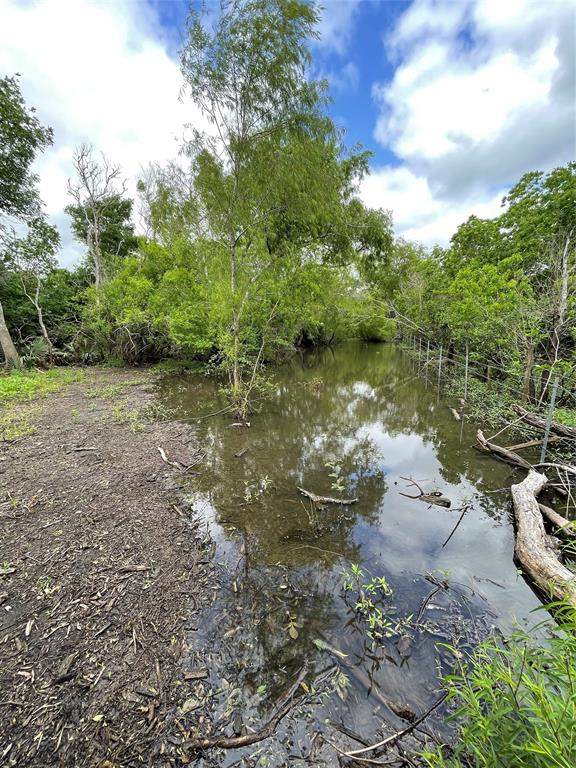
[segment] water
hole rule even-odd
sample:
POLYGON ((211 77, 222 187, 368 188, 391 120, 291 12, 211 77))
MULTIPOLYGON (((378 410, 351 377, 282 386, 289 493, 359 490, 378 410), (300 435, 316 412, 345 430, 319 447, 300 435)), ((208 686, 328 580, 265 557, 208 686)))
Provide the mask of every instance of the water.
MULTIPOLYGON (((419 379, 412 360, 391 345, 348 344, 331 350, 306 354, 273 371, 276 393, 247 428, 233 427, 227 414, 195 421, 197 438, 208 456, 200 474, 188 481, 188 494, 198 516, 207 523, 215 542, 221 584, 214 591, 214 604, 198 619, 198 629, 189 636, 192 652, 209 654, 210 682, 220 730, 230 735, 244 727, 259 729, 277 698, 307 665, 306 686, 319 674, 318 689, 327 691, 321 702, 305 703, 279 727, 277 739, 222 756, 221 765, 296 765, 316 746, 312 737, 319 731, 335 742, 340 734, 325 722, 340 723, 371 742, 385 719, 394 730, 406 726, 405 712, 421 713, 438 697, 438 677, 449 669, 454 657, 441 643, 456 644, 463 653, 495 626, 506 633, 517 623, 533 623, 538 600, 512 562, 514 542, 507 488, 518 476, 512 469, 472 449, 478 424, 456 422, 435 382, 419 379), (393 636, 372 640, 366 618, 355 608, 361 585, 383 575, 394 593, 386 598, 377 591, 374 603, 392 628, 393 636), (438 490, 453 501, 450 510, 401 496, 417 492, 402 477, 415 479, 426 491, 438 490), (329 505, 318 511, 296 490, 299 486, 321 495, 359 498, 354 506, 329 505), (347 592, 341 586, 355 563, 363 574, 347 592), (423 610, 423 602, 435 587, 426 574, 450 586, 435 593, 423 610), (465 503, 470 505, 454 535, 444 547, 465 503), (419 629, 411 628, 401 620, 421 613, 419 629)), ((173 377, 159 383, 158 398, 187 421, 223 408, 215 382, 203 377, 173 377)), ((334 749, 327 745, 315 752, 314 765, 337 765, 334 749)), ((360 745, 339 737, 350 748, 360 745)))

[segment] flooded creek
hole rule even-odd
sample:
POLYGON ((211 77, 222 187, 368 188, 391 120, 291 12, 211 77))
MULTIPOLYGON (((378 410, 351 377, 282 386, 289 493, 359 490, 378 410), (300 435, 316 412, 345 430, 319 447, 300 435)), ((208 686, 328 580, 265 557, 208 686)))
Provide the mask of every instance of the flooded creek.
MULTIPOLYGON (((532 610, 540 603, 513 564, 513 534, 508 489, 516 474, 510 468, 472 449, 478 424, 455 421, 436 382, 419 379, 412 360, 391 345, 346 344, 333 350, 307 353, 272 371, 276 392, 246 428, 232 427, 229 413, 195 420, 224 407, 215 381, 199 376, 165 378, 158 385, 157 398, 180 418, 192 422, 207 459, 188 480, 186 490, 195 514, 214 539, 218 578, 211 607, 199 616, 189 635, 190 652, 206 660, 218 731, 230 736, 262 727, 278 698, 305 669, 302 704, 277 728, 277 737, 241 750, 231 750, 201 764, 271 766, 338 765, 334 749, 315 734, 350 749, 362 746, 339 731, 345 729, 371 744, 382 731, 382 720, 398 731, 440 697, 439 676, 449 670, 454 656, 443 643, 467 651, 494 627, 507 632, 517 623, 536 623, 532 610), (413 478, 428 493, 437 490, 452 501, 449 510, 400 495, 418 493, 404 478, 413 478), (353 504, 316 506, 298 491, 299 486, 318 495, 358 500, 353 504), (465 504, 468 508, 457 529, 446 544, 465 504)), ((440 716, 434 724, 442 734, 440 716)))

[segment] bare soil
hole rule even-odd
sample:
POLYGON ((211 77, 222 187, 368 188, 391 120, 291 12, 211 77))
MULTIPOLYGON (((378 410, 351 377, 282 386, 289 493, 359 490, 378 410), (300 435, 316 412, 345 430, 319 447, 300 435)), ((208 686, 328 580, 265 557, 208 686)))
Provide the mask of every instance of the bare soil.
POLYGON ((191 731, 199 736, 204 730, 202 679, 206 676, 186 646, 197 615, 210 598, 212 543, 179 492, 178 477, 201 469, 202 454, 189 427, 159 419, 151 413, 153 373, 115 370, 90 370, 84 381, 32 403, 9 407, 26 415, 36 432, 0 446, 0 766, 85 766, 107 768, 148 765, 171 766, 190 763, 184 744, 191 731), (159 447, 170 462, 180 462, 180 467, 164 462, 159 447), (185 705, 194 700, 201 706, 185 705))

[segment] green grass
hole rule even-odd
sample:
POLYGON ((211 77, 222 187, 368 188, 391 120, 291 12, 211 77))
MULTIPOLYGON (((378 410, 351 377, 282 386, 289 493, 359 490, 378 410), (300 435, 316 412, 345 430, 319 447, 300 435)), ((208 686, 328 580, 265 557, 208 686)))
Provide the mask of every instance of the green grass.
POLYGON ((73 382, 82 381, 85 377, 85 373, 82 369, 68 368, 54 368, 45 371, 36 370, 32 371, 13 371, 8 373, 0 374, 0 404, 28 400, 59 390, 66 385, 73 382))
POLYGON ((559 423, 571 427, 576 427, 576 409, 560 408, 555 410, 554 415, 554 420, 559 423))
POLYGON ((494 639, 480 645, 467 663, 445 681, 449 691, 449 699, 457 708, 453 717, 458 725, 457 740, 452 748, 440 748, 423 756, 432 768, 559 768, 573 768, 576 764, 576 623, 573 609, 556 605, 558 624, 548 623, 545 634, 542 627, 535 633, 520 632, 505 642, 494 639))
POLYGON ((37 428, 29 421, 30 412, 22 412, 17 414, 7 414, 0 416, 0 441, 5 442, 10 442, 35 433, 37 428))

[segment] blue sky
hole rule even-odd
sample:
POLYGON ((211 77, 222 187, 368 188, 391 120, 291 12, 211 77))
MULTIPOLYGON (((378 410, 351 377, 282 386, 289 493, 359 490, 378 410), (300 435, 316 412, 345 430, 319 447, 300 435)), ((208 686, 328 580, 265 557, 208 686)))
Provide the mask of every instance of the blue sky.
MULTIPOLYGON (((429 245, 448 242, 456 227, 470 215, 491 216, 499 212, 502 195, 524 172, 535 169, 546 170, 576 158, 575 97, 576 4, 570 0, 325 0, 318 41, 313 45, 314 75, 326 77, 331 84, 333 118, 345 129, 347 144, 361 143, 373 152, 370 175, 358 190, 365 204, 393 211, 396 234, 429 245)), ((185 122, 202 125, 202 118, 194 104, 177 101, 181 82, 177 51, 183 38, 187 4, 178 0, 0 0, 0 75, 19 71, 26 100, 35 105, 42 120, 54 128, 55 144, 38 162, 41 192, 50 218, 59 225, 64 235, 63 263, 73 263, 83 255, 72 239, 64 211, 74 146, 86 140, 122 166, 132 194, 141 168, 152 162, 164 163, 176 157, 185 122)))

